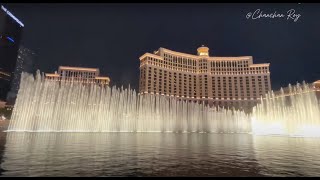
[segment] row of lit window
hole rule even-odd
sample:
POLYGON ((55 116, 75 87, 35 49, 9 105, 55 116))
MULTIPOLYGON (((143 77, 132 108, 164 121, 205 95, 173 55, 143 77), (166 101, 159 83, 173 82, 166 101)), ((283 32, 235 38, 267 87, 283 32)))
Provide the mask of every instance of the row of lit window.
POLYGON ((59 71, 60 76, 71 77, 78 77, 89 78, 93 78, 97 76, 98 75, 94 72, 86 72, 74 71, 64 70, 60 72, 59 71))
MULTIPOLYGON (((210 73, 217 74, 225 74, 233 72, 232 73, 232 74, 255 73, 267 73, 269 72, 268 67, 258 67, 254 68, 213 68, 209 69, 211 70, 210 73)), ((197 73, 196 72, 204 73, 208 73, 209 71, 210 70, 206 68, 208 67, 199 66, 199 71, 196 70, 196 66, 184 66, 180 64, 168 64, 167 66, 167 63, 162 64, 160 63, 155 63, 151 61, 152 62, 144 63, 143 63, 140 65, 149 64, 161 67, 168 69, 176 70, 181 71, 197 73)))
POLYGON ((154 87, 152 92, 151 89, 151 87, 148 87, 148 92, 150 92, 162 94, 167 94, 179 96, 183 96, 182 95, 186 97, 187 96, 192 97, 192 94, 195 98, 196 97, 198 93, 200 97, 204 97, 202 96, 213 98, 218 98, 216 97, 225 98, 236 98, 236 99, 240 98, 259 98, 259 97, 264 95, 266 92, 260 91, 259 92, 253 91, 253 94, 245 93, 229 93, 224 92, 224 93, 219 92, 213 93, 210 97, 208 92, 203 92, 197 93, 194 91, 190 91, 184 90, 186 91, 182 92, 177 91, 177 88, 171 89, 164 89, 167 91, 163 91, 161 88, 157 91, 156 87, 155 89, 154 87), (245 94, 248 95, 245 97, 245 94))
MULTIPOLYGON (((198 60, 181 57, 178 57, 171 54, 164 53, 164 60, 168 61, 172 61, 173 63, 178 62, 176 63, 191 65, 195 66, 196 64, 196 62, 198 62, 202 64, 207 64, 208 60, 206 59, 202 59, 198 60)), ((228 60, 220 61, 216 60, 218 61, 209 61, 211 65, 211 67, 248 67, 249 62, 247 61, 249 60, 236 61, 228 60)), ((147 57, 150 58, 147 60, 154 60, 158 58, 155 58, 147 57)))
MULTIPOLYGON (((172 72, 167 73, 165 70, 163 74, 162 73, 161 69, 159 73, 154 72, 153 75, 151 69, 149 69, 148 76, 149 79, 151 79, 151 77, 157 77, 162 78, 162 74, 163 76, 164 75, 165 80, 168 76, 171 80, 172 76, 174 79, 177 79, 178 76, 181 80, 183 76, 185 80, 188 76, 190 81, 192 76, 193 76, 194 80, 197 76, 198 77, 201 79, 203 76, 205 81, 206 80, 211 76, 206 75, 198 76, 187 74, 183 74, 174 72, 170 73, 172 72)), ((262 77, 264 77, 264 81, 266 81, 268 80, 267 76, 252 76, 248 76, 246 77, 211 77, 211 79, 217 79, 218 81, 221 79, 226 80, 224 79, 229 78, 230 81, 233 78, 234 80, 239 79, 241 83, 242 81, 242 80, 246 78, 248 81, 250 77, 251 80, 255 80, 255 77, 257 77, 258 82, 259 81, 262 81, 262 77)), ((146 77, 144 71, 143 70, 140 77, 142 78, 144 78, 146 77)), ((155 71, 158 69, 154 69, 155 71)))
MULTIPOLYGON (((238 86, 237 88, 236 84, 231 84, 231 83, 227 85, 226 83, 221 83, 217 84, 215 85, 217 86, 210 86, 211 87, 214 89, 216 89, 222 91, 228 91, 228 88, 230 91, 235 90, 233 91, 238 91, 238 86)), ((246 91, 253 90, 254 94, 257 89, 257 91, 261 91, 264 89, 268 90, 268 84, 266 83, 264 88, 261 83, 257 86, 254 84, 250 86, 248 83, 245 89, 243 86, 242 87, 241 85, 239 90, 246 91)), ((174 81, 168 81, 169 89, 171 88, 171 84, 175 85, 173 86, 175 87, 182 88, 182 85, 185 89, 188 87, 195 89, 196 89, 197 86, 194 83, 192 87, 192 83, 182 83, 181 80, 178 84, 174 81)), ((154 81, 153 86, 154 88, 159 87, 159 88, 163 87, 163 88, 167 86, 167 82, 165 81, 160 80, 158 81, 154 81)), ((207 90, 209 86, 209 85, 206 83, 201 83, 199 86, 200 91, 204 89, 207 90)), ((148 86, 151 87, 152 85, 151 80, 148 80, 148 86)))
MULTIPOLYGON (((208 92, 207 90, 203 91, 199 91, 199 93, 202 97, 202 94, 208 95, 208 94, 212 94, 212 97, 224 95, 224 97, 244 97, 245 95, 249 97, 252 96, 259 96, 264 94, 268 91, 267 90, 263 91, 262 89, 258 89, 260 90, 258 91, 253 90, 251 95, 250 91, 240 91, 240 92, 229 90, 231 91, 224 90, 220 90, 214 91, 211 93, 208 92)), ((181 90, 180 93, 184 94, 185 95, 189 94, 190 96, 193 92, 195 96, 197 93, 198 92, 194 89, 187 89, 185 86, 184 89, 183 89, 178 86, 169 86, 169 88, 164 88, 163 85, 161 89, 161 87, 158 88, 160 93, 175 93, 179 92, 177 90, 179 89, 181 90), (161 90, 164 89, 164 91, 161 90), (182 91, 183 90, 185 91, 182 91)), ((156 86, 153 87, 154 92, 156 92, 156 86)), ((148 86, 149 91, 150 90, 152 89, 151 86, 148 86)))
MULTIPOLYGON (((218 84, 215 86, 209 86, 218 90, 225 91, 227 88, 231 90, 233 89, 238 92, 238 88, 237 86, 233 86, 230 83, 228 87, 225 83, 223 84, 218 84)), ((239 90, 243 90, 244 91, 252 89, 253 90, 257 90, 262 91, 263 87, 262 84, 259 84, 259 86, 251 85, 250 87, 248 83, 247 86, 240 86, 240 88, 239 90)), ((191 88, 196 89, 197 86, 194 84, 193 83, 193 87, 191 83, 183 83, 183 85, 180 81, 179 83, 169 81, 168 83, 170 90, 171 84, 174 84, 175 87, 177 83, 178 85, 178 87, 182 87, 182 84, 186 89, 186 87, 190 87, 191 88)), ((154 83, 154 87, 166 87, 167 85, 167 83, 164 81, 159 80, 161 81, 155 81, 154 83)), ((208 89, 209 85, 207 84, 202 84, 202 82, 199 86, 200 91, 201 90, 204 89, 208 89)), ((152 85, 151 80, 148 81, 148 86, 151 87, 152 85)), ((268 84, 266 83, 264 87, 264 89, 268 90, 268 84)), ((145 83, 141 83, 141 85, 145 86, 145 83)))

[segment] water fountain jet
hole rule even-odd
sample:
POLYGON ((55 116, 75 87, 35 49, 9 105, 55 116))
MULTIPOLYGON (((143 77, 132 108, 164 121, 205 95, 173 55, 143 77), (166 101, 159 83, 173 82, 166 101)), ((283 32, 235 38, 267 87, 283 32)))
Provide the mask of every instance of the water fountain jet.
POLYGON ((227 133, 247 133, 251 131, 249 116, 243 112, 221 108, 211 108, 203 104, 180 101, 174 97, 155 95, 139 95, 133 90, 129 88, 103 87, 95 84, 85 85, 79 82, 71 82, 46 80, 44 76, 38 70, 35 76, 25 73, 22 74, 20 87, 8 131, 59 132, 207 132, 216 133, 220 132, 227 133))

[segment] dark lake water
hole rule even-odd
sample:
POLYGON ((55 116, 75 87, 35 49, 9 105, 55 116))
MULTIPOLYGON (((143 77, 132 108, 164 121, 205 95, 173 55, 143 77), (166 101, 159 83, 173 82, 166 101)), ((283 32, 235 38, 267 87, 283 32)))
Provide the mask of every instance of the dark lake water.
POLYGON ((0 132, 0 176, 7 176, 320 176, 320 139, 314 138, 297 138, 254 136, 243 134, 206 134, 190 133, 186 134, 170 133, 16 133, 8 133, 0 132))

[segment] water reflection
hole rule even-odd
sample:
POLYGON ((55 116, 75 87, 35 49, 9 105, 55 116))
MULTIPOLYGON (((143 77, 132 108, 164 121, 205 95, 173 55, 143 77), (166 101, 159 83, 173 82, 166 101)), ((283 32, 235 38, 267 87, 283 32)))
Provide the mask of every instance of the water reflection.
POLYGON ((175 133, 15 133, 7 133, 5 148, 1 168, 5 170, 1 175, 6 176, 253 176, 276 175, 319 175, 319 169, 320 156, 316 153, 320 150, 319 140, 315 139, 310 140, 274 137, 255 137, 245 134, 223 134, 175 133))
POLYGON ((319 152, 320 148, 320 140, 317 138, 296 138, 274 137, 258 136, 254 136, 254 149, 256 156, 256 158, 260 165, 266 167, 262 173, 267 175, 284 176, 320 176, 320 156, 319 152))

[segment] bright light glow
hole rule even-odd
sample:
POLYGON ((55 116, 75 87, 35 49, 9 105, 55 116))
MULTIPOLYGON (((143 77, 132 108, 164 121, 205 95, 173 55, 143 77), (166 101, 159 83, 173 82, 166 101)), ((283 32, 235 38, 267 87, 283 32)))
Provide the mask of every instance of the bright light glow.
POLYGON ((1 4, 1 8, 4 12, 8 13, 6 14, 8 15, 12 18, 18 23, 19 23, 20 26, 24 27, 24 24, 18 19, 8 10, 3 6, 1 4))
POLYGON ((253 109, 252 120, 252 133, 258 135, 281 135, 295 137, 320 137, 320 105, 316 96, 315 91, 310 85, 303 83, 302 85, 298 84, 293 87, 290 85, 288 86, 289 92, 285 93, 283 89, 280 90, 280 94, 276 96, 273 92, 269 92, 263 100, 262 98, 261 104, 259 104, 253 109))
POLYGON ((13 43, 14 43, 14 40, 12 38, 8 37, 6 38, 13 43))
POLYGON ((65 70, 70 70, 85 71, 93 71, 94 72, 99 71, 98 68, 89 68, 75 67, 63 66, 59 66, 59 69, 60 71, 65 70))
POLYGON ((252 134, 257 135, 285 135, 285 131, 283 126, 284 125, 279 122, 266 123, 262 123, 258 121, 253 117, 252 120, 252 134))
POLYGON ((202 55, 208 56, 208 53, 202 52, 199 53, 200 57, 202 55))
POLYGON ((298 128, 297 132, 291 136, 296 136, 311 137, 320 137, 320 126, 306 125, 305 125, 300 128, 298 128))
POLYGON ((1 115, 0 120, 2 121, 6 120, 6 117, 3 115, 1 115))

